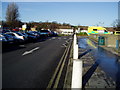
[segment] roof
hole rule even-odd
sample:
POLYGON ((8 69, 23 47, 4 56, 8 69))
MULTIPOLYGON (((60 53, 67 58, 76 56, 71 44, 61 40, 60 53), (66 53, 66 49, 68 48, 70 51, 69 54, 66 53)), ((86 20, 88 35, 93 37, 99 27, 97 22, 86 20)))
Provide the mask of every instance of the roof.
POLYGON ((59 29, 71 29, 71 26, 59 26, 59 29))

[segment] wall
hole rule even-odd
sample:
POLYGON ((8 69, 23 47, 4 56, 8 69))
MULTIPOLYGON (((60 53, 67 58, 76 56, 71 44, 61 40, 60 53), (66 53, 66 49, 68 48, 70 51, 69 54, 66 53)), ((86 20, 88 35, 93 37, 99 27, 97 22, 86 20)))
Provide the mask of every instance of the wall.
POLYGON ((105 46, 110 47, 116 48, 116 42, 118 39, 119 43, 119 49, 120 47, 120 35, 101 35, 95 34, 93 35, 88 36, 90 37, 90 38, 95 40, 98 41, 98 37, 101 36, 105 37, 105 46))

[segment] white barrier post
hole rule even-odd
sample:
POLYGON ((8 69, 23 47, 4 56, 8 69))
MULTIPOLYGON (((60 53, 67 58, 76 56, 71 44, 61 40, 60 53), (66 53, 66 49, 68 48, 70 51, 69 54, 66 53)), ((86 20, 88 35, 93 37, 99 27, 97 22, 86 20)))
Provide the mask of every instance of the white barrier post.
POLYGON ((73 41, 74 39, 73 44, 73 66, 72 79, 72 83, 71 88, 74 88, 72 89, 77 88, 83 89, 82 88, 82 61, 78 59, 78 47, 76 35, 75 33, 74 37, 73 41))
POLYGON ((76 43, 73 48, 73 59, 78 59, 78 45, 76 43))
POLYGON ((71 86, 73 89, 76 88, 82 89, 82 61, 77 59, 75 60, 73 60, 73 66, 72 79, 72 86, 71 86))
POLYGON ((74 42, 73 40, 74 45, 78 43, 77 42, 76 34, 74 34, 74 40, 73 38, 74 42))
POLYGON ((74 34, 73 45, 73 59, 78 59, 78 47, 76 34, 74 34))

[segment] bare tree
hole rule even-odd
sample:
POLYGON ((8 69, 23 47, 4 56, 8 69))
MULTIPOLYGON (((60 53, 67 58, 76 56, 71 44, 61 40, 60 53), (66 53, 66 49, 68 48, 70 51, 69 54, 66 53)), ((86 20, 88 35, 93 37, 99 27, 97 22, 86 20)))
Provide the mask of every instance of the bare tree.
POLYGON ((120 19, 116 19, 113 23, 113 28, 114 26, 115 31, 120 31, 120 19))
POLYGON ((13 28, 18 27, 20 22, 19 18, 19 14, 18 7, 16 3, 12 3, 8 4, 8 5, 6 13, 6 23, 7 23, 9 27, 13 28))

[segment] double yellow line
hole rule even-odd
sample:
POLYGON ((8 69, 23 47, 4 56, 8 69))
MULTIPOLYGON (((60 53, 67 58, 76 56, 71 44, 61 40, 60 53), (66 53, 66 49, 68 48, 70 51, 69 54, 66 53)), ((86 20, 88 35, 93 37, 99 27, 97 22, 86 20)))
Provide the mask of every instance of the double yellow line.
POLYGON ((93 44, 93 42, 88 39, 87 42, 88 44, 94 48, 98 48, 93 44))
POLYGON ((64 53, 60 60, 60 61, 56 69, 55 70, 55 71, 47 87, 48 88, 57 88, 59 83, 62 72, 64 67, 67 56, 69 52, 69 50, 71 46, 71 44, 68 44, 70 45, 66 48, 64 53), (60 70, 59 71, 59 69, 60 69, 60 70))

